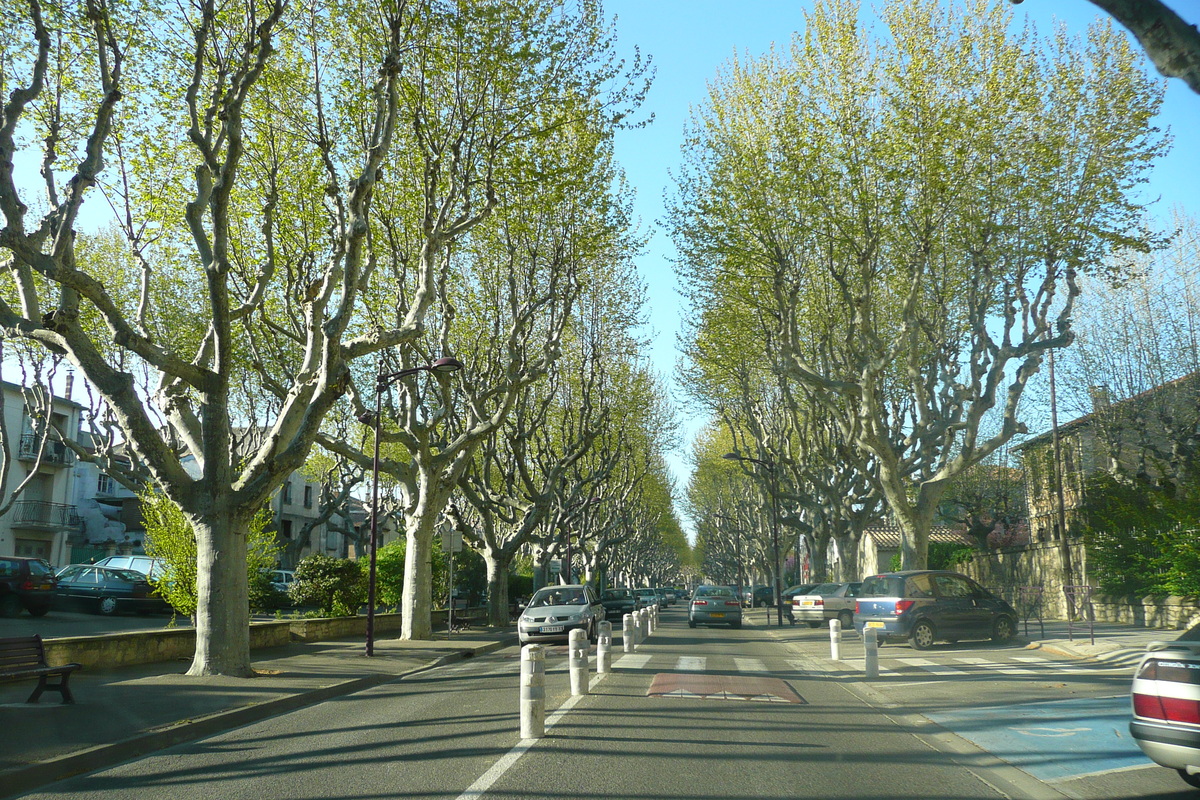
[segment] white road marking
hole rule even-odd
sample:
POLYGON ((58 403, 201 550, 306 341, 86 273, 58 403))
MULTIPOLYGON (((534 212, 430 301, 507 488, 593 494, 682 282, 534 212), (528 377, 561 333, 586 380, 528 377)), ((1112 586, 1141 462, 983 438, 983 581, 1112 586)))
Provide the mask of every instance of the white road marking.
POLYGON ((643 668, 647 665, 651 658, 650 654, 634 654, 623 654, 614 664, 615 667, 621 667, 631 669, 639 669, 643 668))
POLYGON ((694 671, 699 672, 705 670, 706 662, 706 657, 683 656, 678 658, 675 668, 680 671, 694 671))
POLYGON ((767 672, 764 662, 758 659, 742 658, 734 658, 736 668, 739 672, 756 673, 760 673, 767 672))
POLYGON ((971 657, 957 657, 955 661, 983 668, 989 672, 1011 675, 1024 676, 1033 674, 1033 671, 1027 668, 1005 666, 998 662, 990 661, 986 659, 971 657))
POLYGON ((942 665, 936 663, 922 658, 902 658, 896 660, 906 666, 912 666, 917 667, 938 675, 969 675, 966 672, 942 665))

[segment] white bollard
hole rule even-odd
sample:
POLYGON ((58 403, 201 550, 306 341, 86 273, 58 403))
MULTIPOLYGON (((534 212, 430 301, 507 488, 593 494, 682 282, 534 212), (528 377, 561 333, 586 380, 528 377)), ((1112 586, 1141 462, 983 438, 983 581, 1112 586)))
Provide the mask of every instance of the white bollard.
POLYGON ((829 622, 831 653, 831 659, 837 661, 841 661, 841 622, 837 619, 831 619, 829 622))
POLYGON ((612 655, 611 651, 612 643, 612 625, 607 620, 599 623, 597 647, 597 674, 611 673, 612 655))
POLYGON ((877 679, 879 674, 878 655, 878 631, 873 628, 865 628, 863 632, 864 637, 865 655, 865 677, 868 679, 877 679))
POLYGON ((636 648, 636 623, 634 614, 628 613, 623 616, 623 649, 625 653, 632 653, 636 648))
POLYGON ((523 647, 521 651, 520 718, 520 734, 523 739, 545 737, 545 659, 544 650, 541 645, 531 644, 523 647))
POLYGON ((569 667, 572 695, 576 696, 588 694, 588 661, 589 645, 587 639, 587 633, 582 629, 575 629, 569 633, 569 667))

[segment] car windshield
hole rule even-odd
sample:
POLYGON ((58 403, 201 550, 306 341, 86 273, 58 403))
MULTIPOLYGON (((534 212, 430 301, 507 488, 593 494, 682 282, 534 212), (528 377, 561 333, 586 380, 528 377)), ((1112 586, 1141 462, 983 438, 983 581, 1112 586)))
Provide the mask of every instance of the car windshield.
POLYGON ((732 597, 733 593, 731 590, 723 588, 711 588, 703 590, 698 590, 696 595, 722 597, 732 597))
POLYGON ((628 590, 619 589, 617 590, 607 590, 604 594, 604 599, 611 600, 629 599, 630 597, 628 590))
POLYGON ((44 562, 37 560, 29 561, 29 565, 30 575, 38 577, 53 575, 53 572, 49 565, 44 562))
POLYGON ((544 589, 535 594, 530 603, 531 607, 581 605, 585 604, 583 592, 579 589, 555 588, 557 589, 544 589))

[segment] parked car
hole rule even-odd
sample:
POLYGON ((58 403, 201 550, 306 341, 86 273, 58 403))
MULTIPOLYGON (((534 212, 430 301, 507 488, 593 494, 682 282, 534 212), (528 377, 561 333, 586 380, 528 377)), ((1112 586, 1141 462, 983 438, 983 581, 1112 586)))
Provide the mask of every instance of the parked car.
POLYGON ((781 599, 784 615, 792 624, 796 624, 793 608, 794 600, 796 596, 806 594, 819 584, 809 583, 792 586, 785 590, 781 594, 781 599))
POLYGON ((75 605, 87 607, 101 614, 110 615, 122 610, 143 613, 167 610, 167 605, 161 597, 155 594, 147 575, 133 570, 94 565, 81 564, 64 567, 57 575, 56 598, 61 605, 75 605))
POLYGON ((627 588, 613 588, 603 591, 600 599, 606 613, 606 617, 611 620, 621 620, 625 614, 633 613, 637 609, 634 592, 627 588))
POLYGON ((295 572, 291 570, 277 569, 270 572, 270 582, 272 587, 278 591, 287 594, 289 589, 295 580, 295 572))
POLYGON ((598 623, 606 618, 605 609, 592 586, 574 584, 544 587, 534 594, 518 620, 518 634, 521 645, 543 641, 568 641, 571 630, 584 629, 590 642, 597 642, 598 623))
POLYGON ((759 586, 752 589, 746 588, 744 598, 746 605, 753 608, 765 606, 769 606, 774 604, 774 589, 770 586, 759 586))
POLYGON ((1130 732, 1135 742, 1150 759, 1162 766, 1177 770, 1181 778, 1191 786, 1200 788, 1200 625, 1191 629, 1173 643, 1152 643, 1136 669, 1131 691, 1133 718, 1130 723, 1130 732))
POLYGON ((843 629, 848 630, 853 623, 855 603, 862 582, 845 582, 843 583, 824 583, 813 587, 805 594, 798 595, 793 598, 793 614, 796 621, 806 623, 811 627, 817 627, 827 624, 829 620, 839 619, 843 629))
POLYGON ((138 572, 155 580, 161 579, 167 571, 166 566, 161 560, 145 555, 119 555, 106 557, 96 562, 96 566, 130 570, 138 572))
POLYGON ((694 628, 699 624, 727 624, 733 628, 740 628, 742 623, 742 609, 741 604, 734 591, 727 587, 702 585, 696 588, 689 603, 688 624, 690 628, 694 628))
POLYGON ((981 587, 969 577, 956 572, 932 570, 914 570, 876 575, 864 579, 856 602, 854 625, 859 635, 867 628, 877 629, 880 642, 910 640, 914 649, 927 649, 940 639, 953 643, 961 639, 990 639, 1002 643, 1012 638, 1016 631, 1017 613, 1007 602, 981 587))
POLYGON ((56 584, 53 571, 47 562, 38 558, 6 556, 0 558, 0 617, 18 616, 24 608, 33 616, 44 616, 54 602, 56 584))

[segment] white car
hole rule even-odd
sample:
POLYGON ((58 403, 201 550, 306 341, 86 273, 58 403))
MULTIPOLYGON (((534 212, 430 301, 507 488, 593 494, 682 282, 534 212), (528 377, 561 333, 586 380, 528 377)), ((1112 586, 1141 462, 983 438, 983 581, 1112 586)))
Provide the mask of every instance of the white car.
POLYGON ((574 584, 544 587, 534 594, 518 620, 518 637, 521 645, 544 641, 568 641, 570 632, 575 629, 584 629, 590 642, 596 643, 598 635, 598 624, 606 618, 606 612, 595 590, 589 585, 574 584))
POLYGON ((1160 765, 1177 770, 1183 780, 1193 787, 1200 788, 1200 625, 1188 631, 1173 643, 1151 643, 1136 670, 1131 692, 1133 718, 1130 724, 1130 732, 1136 743, 1149 758, 1160 765))
POLYGON ((295 573, 291 570, 276 569, 271 571, 270 576, 270 581, 273 588, 286 594, 295 580, 295 573))

